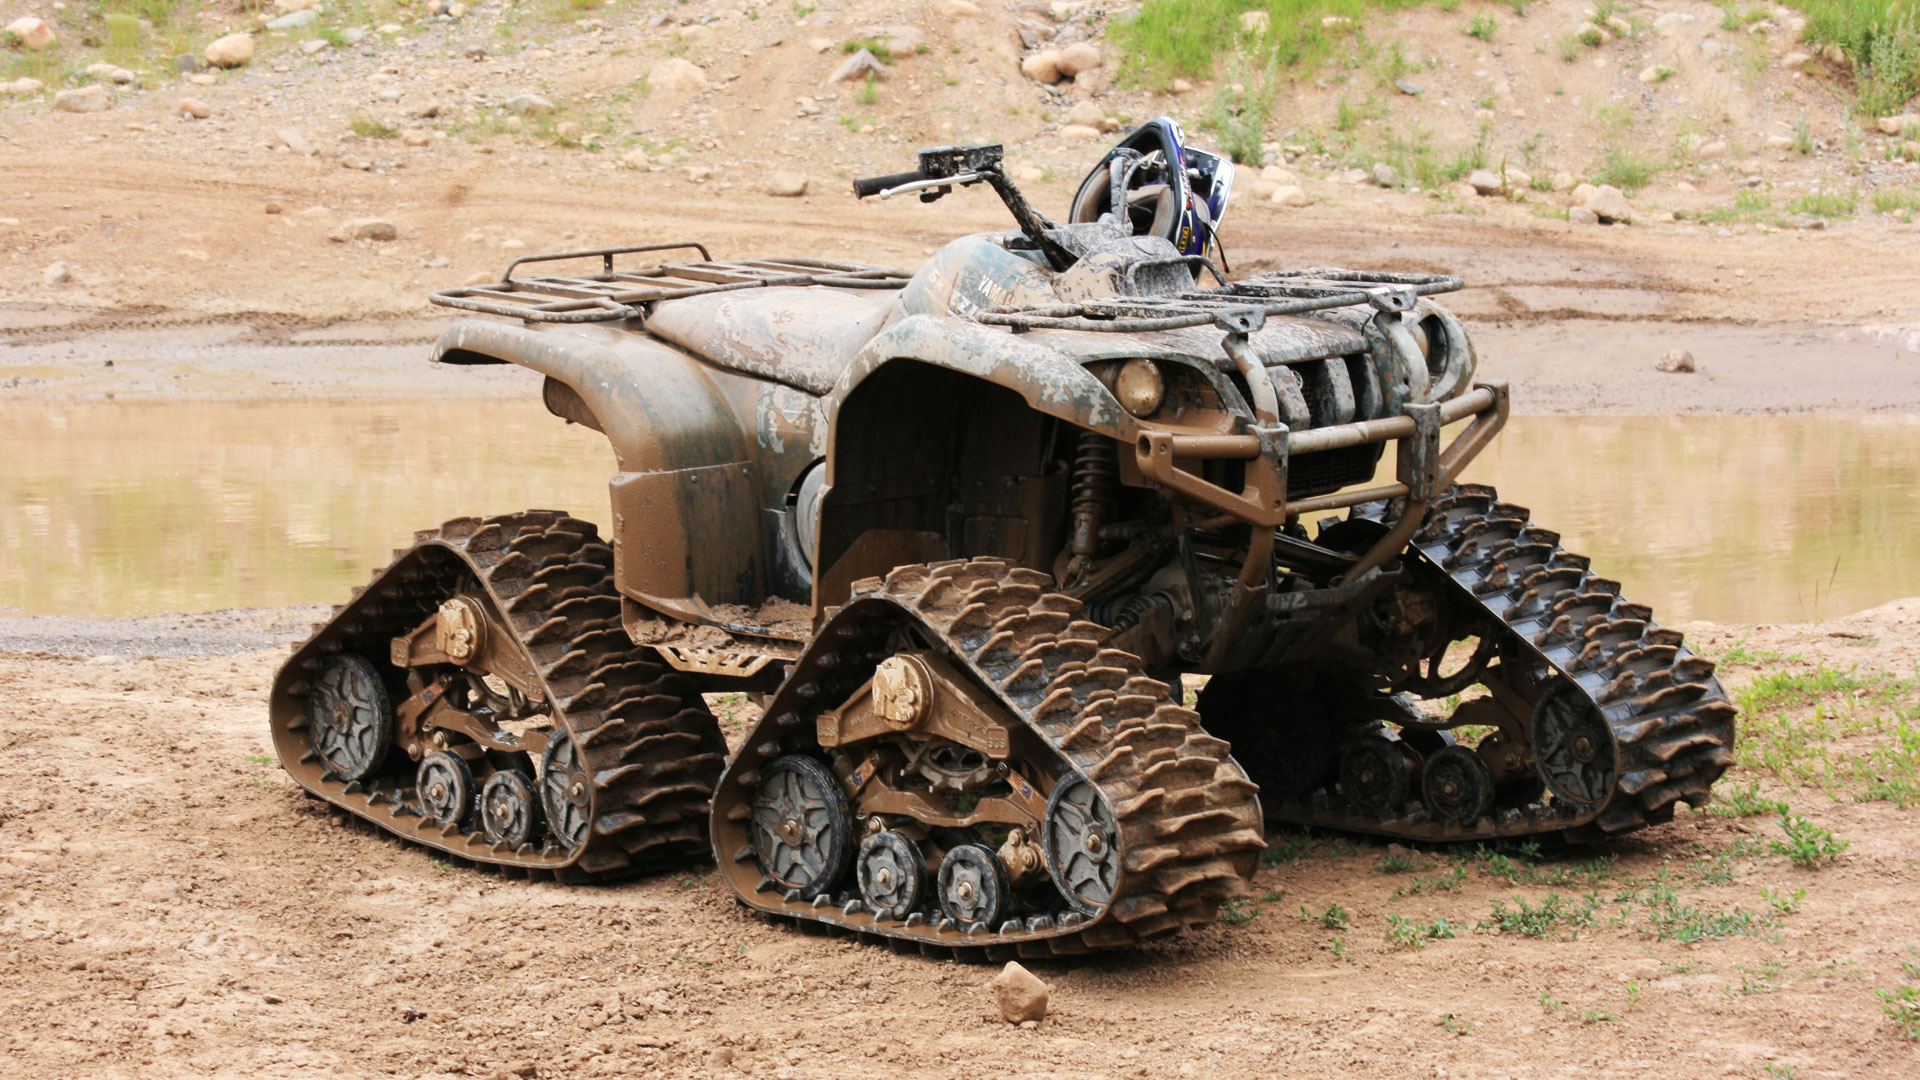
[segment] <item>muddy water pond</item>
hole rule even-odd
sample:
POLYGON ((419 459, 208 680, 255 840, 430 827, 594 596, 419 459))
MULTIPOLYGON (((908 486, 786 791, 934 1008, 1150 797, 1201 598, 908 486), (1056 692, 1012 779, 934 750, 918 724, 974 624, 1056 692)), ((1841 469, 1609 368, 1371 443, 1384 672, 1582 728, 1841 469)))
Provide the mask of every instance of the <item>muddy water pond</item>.
MULTIPOLYGON (((0 405, 0 612, 120 615, 338 601, 418 529, 455 516, 551 506, 603 521, 612 456, 598 434, 553 420, 536 401, 489 399, 362 401, 41 402, 0 405)), ((1665 620, 1795 621, 1834 616, 1920 592, 1920 415, 1693 416, 1521 416, 1467 475, 1523 505, 1665 620)))

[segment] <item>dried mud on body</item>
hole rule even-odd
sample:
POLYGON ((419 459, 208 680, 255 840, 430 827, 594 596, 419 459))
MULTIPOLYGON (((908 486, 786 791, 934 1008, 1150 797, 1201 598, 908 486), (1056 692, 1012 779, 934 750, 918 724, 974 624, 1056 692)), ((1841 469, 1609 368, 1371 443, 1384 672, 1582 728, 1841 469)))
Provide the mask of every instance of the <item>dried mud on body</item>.
MULTIPOLYGON (((1920 989, 1920 853, 1912 843, 1920 780, 1919 600, 1808 627, 1687 627, 1746 705, 1739 765, 1720 786, 1721 806, 1596 851, 1397 849, 1349 838, 1277 831, 1252 893, 1210 928, 1152 948, 1032 968, 1054 987, 1052 1015, 1034 1030, 1004 1024, 987 985, 996 967, 933 960, 767 922, 736 907, 704 864, 614 887, 578 888, 526 881, 443 861, 340 817, 297 791, 270 757, 263 699, 287 620, 267 614, 142 627, 186 655, 141 658, 142 639, 78 620, 11 620, 0 632, 0 866, 0 1048, 10 1076, 849 1076, 1250 1077, 1305 1073, 1365 1077, 1752 1076, 1913 1076, 1920 1054, 1889 1013, 1920 989), (229 651, 250 628, 255 651, 229 651)), ((745 708, 716 700, 723 727, 738 738, 745 708)))

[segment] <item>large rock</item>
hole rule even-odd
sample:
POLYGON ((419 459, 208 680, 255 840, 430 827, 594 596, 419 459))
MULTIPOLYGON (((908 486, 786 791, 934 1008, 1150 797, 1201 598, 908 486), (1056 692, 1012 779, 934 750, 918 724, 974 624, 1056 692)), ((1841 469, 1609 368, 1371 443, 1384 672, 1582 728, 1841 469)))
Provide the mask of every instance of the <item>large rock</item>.
POLYGON ((1599 217, 1592 211, 1580 205, 1574 205, 1568 208, 1568 219, 1571 224, 1578 225, 1598 225, 1600 221, 1599 217))
POLYGON ((1103 56, 1095 46, 1086 42, 1075 42, 1063 50, 1057 63, 1057 69, 1063 77, 1074 78, 1100 67, 1103 62, 1103 56))
POLYGON ((23 47, 30 51, 41 51, 53 45, 58 40, 53 24, 44 19, 30 16, 16 19, 5 27, 4 33, 18 40, 23 47))
POLYGON ((1501 176, 1490 171, 1482 169, 1472 171, 1466 181, 1479 196, 1490 196, 1499 194, 1505 190, 1505 183, 1501 176))
POLYGON ((1038 1022, 1046 1017, 1050 1001, 1050 991, 1047 985, 1017 962, 1008 962, 1000 973, 991 980, 996 1003, 1004 1019, 1010 1023, 1038 1022))
POLYGON ((1593 212, 1602 222, 1631 222, 1633 215, 1633 210, 1626 197, 1617 187, 1603 184, 1597 187, 1581 204, 1587 209, 1593 212))
POLYGON ((217 39, 206 46, 202 56, 207 64, 214 67, 231 68, 242 66, 249 62, 254 52, 254 43, 252 37, 245 33, 235 33, 217 39))
POLYGON ((780 197, 797 197, 804 196, 808 190, 809 179, 805 174, 791 171, 776 171, 767 178, 766 190, 769 195, 780 197))
POLYGON ((1304 189, 1297 185, 1281 185, 1275 189, 1270 197, 1270 201, 1276 205, 1296 208, 1309 206, 1311 201, 1304 189))
POLYGON ((113 98, 105 85, 95 84, 81 88, 62 90, 55 94, 53 107, 59 111, 75 113, 91 113, 105 111, 111 107, 113 98))
POLYGON ((661 61, 653 66, 648 75, 648 84, 651 89, 675 92, 688 92, 706 89, 709 84, 703 70, 689 61, 681 58, 670 58, 661 61))
POLYGON ((27 77, 23 77, 8 83, 0 84, 0 90, 11 96, 18 97, 23 97, 39 93, 44 89, 44 84, 39 80, 27 77))
POLYGON ((1920 129, 1920 114, 1902 114, 1891 116, 1886 116, 1878 119, 1877 126, 1880 132, 1887 135, 1899 135, 1909 129, 1920 129))
POLYGON ((1061 51, 1049 49, 1027 56, 1021 63, 1021 71, 1024 76, 1033 81, 1049 85, 1059 82, 1062 76, 1059 66, 1062 56, 1061 51))
POLYGON ((1376 162, 1371 169, 1371 178, 1376 185, 1385 188, 1392 188, 1398 186, 1399 178, 1397 172, 1390 164, 1383 162, 1376 162))

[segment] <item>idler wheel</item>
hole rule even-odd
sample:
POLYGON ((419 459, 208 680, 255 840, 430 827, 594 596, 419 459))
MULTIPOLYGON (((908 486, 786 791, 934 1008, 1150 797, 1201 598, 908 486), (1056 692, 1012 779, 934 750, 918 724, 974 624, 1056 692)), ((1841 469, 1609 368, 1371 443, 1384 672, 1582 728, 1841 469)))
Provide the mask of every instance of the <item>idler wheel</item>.
POLYGON ((1413 768, 1409 759, 1410 749, 1381 730, 1377 729, 1359 735, 1348 741, 1341 751, 1338 767, 1340 789, 1349 801, 1363 812, 1380 817, 1385 817, 1402 807, 1408 799, 1413 779, 1413 768))
POLYGON ((1111 810, 1097 787, 1083 779, 1074 778, 1061 781, 1049 799, 1042 831, 1042 846, 1053 883, 1076 911, 1089 916, 1098 915, 1112 899, 1118 885, 1121 866, 1120 833, 1111 810))
POLYGON ((897 830, 887 830, 871 836, 861 846, 857 862, 857 877, 862 898, 876 917, 901 920, 918 908, 925 890, 926 869, 923 852, 915 841, 897 830))
POLYGON ((482 785, 479 803, 482 832, 488 841, 517 848, 532 841, 540 816, 540 809, 532 779, 519 769, 504 769, 491 774, 482 785))
POLYGON ((466 816, 471 806, 473 783, 471 771, 464 759, 449 751, 432 751, 423 756, 416 773, 416 785, 423 818, 442 825, 459 825, 466 816))
POLYGON ((556 727, 543 754, 540 782, 540 798, 552 833, 569 851, 585 844, 591 821, 592 807, 592 785, 577 749, 564 729, 556 727))
POLYGON ((808 900, 826 893, 844 876, 854 852, 853 824, 841 786, 826 765, 814 757, 790 753, 766 764, 752 803, 751 845, 763 873, 786 888, 799 890, 797 899, 808 900))
POLYGON ((1489 812, 1493 805, 1495 788, 1492 770, 1477 753, 1461 745, 1448 745, 1426 758, 1422 778, 1422 794, 1430 815, 1444 823, 1464 826, 1471 825, 1489 812))
POLYGON ((1571 683, 1561 681, 1540 698, 1533 711, 1532 732, 1535 762, 1543 779, 1557 797, 1588 806, 1604 802, 1613 790, 1616 772, 1616 748, 1611 730, 1597 706, 1571 683))
POLYGON ((391 699, 376 667, 361 655, 340 652, 327 660, 307 700, 307 716, 314 748, 332 774, 344 781, 365 780, 383 765, 393 742, 394 714, 391 699))
POLYGON ((949 917, 963 929, 977 924, 991 927, 997 925, 1005 908, 1009 890, 1005 874, 993 852, 980 844, 962 844, 948 851, 939 870, 939 896, 941 907, 949 917))

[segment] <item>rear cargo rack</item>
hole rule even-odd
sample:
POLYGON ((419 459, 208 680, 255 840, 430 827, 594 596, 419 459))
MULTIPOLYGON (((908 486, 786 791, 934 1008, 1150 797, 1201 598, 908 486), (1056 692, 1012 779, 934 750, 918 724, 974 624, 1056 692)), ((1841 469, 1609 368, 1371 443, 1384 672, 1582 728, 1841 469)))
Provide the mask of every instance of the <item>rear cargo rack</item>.
POLYGON ((439 290, 429 296, 434 304, 532 322, 583 323, 644 318, 656 302, 727 291, 773 286, 820 286, 881 289, 902 288, 911 276, 903 270, 801 257, 714 262, 704 246, 695 242, 595 249, 524 257, 511 263, 499 283, 439 290), (592 258, 603 260, 601 274, 513 278, 514 270, 526 264, 592 258), (695 250, 702 260, 618 270, 614 269, 615 255, 668 250, 695 250))
POLYGON ((1420 296, 1457 291, 1465 282, 1452 276, 1318 268, 1294 271, 1271 271, 1219 287, 1164 297, 1118 297, 1033 308, 995 308, 973 314, 977 322, 1011 327, 1016 332, 1037 329, 1063 329, 1126 333, 1166 330, 1214 324, 1221 315, 1255 308, 1267 316, 1292 315, 1364 303, 1382 311, 1409 311, 1420 296))

